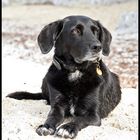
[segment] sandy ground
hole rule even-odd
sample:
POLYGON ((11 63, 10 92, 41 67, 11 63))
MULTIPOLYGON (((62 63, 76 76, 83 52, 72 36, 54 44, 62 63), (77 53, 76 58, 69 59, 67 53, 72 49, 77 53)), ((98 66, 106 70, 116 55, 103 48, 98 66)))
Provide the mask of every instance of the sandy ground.
MULTIPOLYGON (((51 106, 47 106, 43 100, 38 101, 26 100, 19 101, 14 99, 4 98, 7 94, 14 91, 21 90, 27 91, 36 92, 40 91, 41 83, 44 76, 50 64, 43 66, 39 64, 29 61, 18 60, 13 57, 8 57, 2 60, 2 65, 3 77, 2 81, 3 85, 2 84, 3 89, 2 100, 3 104, 2 105, 2 139, 5 140, 38 140, 38 139, 42 140, 59 139, 59 138, 53 136, 41 137, 34 132, 38 125, 42 124, 45 120, 49 110, 51 106), (8 89, 7 87, 8 84, 8 89)), ((77 135, 76 140, 113 140, 111 139, 118 140, 137 140, 138 134, 138 93, 137 89, 129 88, 125 89, 122 89, 123 94, 122 95, 122 99, 120 103, 114 111, 110 114, 108 118, 103 119, 101 127, 90 126, 86 128, 79 132, 78 137, 77 135)))

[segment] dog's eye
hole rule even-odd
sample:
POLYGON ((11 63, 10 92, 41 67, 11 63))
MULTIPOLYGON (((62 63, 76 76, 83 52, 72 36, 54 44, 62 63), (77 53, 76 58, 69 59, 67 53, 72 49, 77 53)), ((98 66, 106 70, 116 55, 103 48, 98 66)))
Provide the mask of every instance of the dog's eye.
POLYGON ((83 33, 83 27, 84 29, 83 25, 79 24, 77 26, 76 24, 76 28, 75 26, 71 31, 72 34, 75 35, 82 35, 83 33))
POLYGON ((94 35, 98 35, 99 29, 99 28, 95 26, 91 26, 91 29, 94 35))
POLYGON ((75 28, 71 30, 71 32, 74 36, 75 35, 79 34, 80 36, 81 32, 79 29, 75 28))

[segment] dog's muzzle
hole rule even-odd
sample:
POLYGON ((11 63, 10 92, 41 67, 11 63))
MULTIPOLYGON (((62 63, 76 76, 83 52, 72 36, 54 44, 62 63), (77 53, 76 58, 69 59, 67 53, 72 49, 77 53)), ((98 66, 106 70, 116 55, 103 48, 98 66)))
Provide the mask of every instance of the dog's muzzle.
POLYGON ((74 59, 75 62, 79 64, 81 64, 86 61, 89 61, 93 63, 97 63, 100 59, 101 61, 101 57, 99 56, 95 56, 93 57, 86 57, 82 59, 77 59, 79 58, 74 59))

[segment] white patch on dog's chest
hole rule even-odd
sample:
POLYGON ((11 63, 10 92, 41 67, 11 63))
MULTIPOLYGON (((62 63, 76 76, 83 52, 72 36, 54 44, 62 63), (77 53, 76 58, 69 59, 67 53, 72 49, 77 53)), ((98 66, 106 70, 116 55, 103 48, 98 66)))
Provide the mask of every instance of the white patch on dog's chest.
POLYGON ((72 104, 70 107, 70 114, 73 115, 74 115, 75 109, 74 105, 72 104))
POLYGON ((82 77, 83 74, 78 70, 74 71, 76 72, 70 73, 68 77, 69 81, 74 81, 82 77))

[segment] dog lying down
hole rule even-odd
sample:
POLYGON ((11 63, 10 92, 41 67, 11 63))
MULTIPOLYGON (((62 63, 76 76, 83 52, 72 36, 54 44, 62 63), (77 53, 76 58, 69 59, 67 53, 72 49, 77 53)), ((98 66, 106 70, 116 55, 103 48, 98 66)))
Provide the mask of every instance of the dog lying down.
POLYGON ((53 61, 43 81, 42 86, 42 93, 37 93, 35 94, 27 92, 15 92, 8 95, 7 97, 18 99, 33 99, 37 100, 41 99, 45 99, 51 107, 50 111, 46 120, 44 124, 40 125, 36 130, 36 131, 40 136, 53 135, 66 138, 74 138, 82 128, 84 128, 90 125, 101 126, 101 119, 108 116, 109 113, 117 106, 120 101, 121 97, 121 90, 118 76, 109 70, 107 66, 104 64, 101 55, 108 56, 110 52, 110 44, 112 38, 110 32, 97 21, 85 16, 70 16, 60 20, 58 20, 47 25, 43 28, 38 37, 38 43, 41 50, 43 54, 48 53, 53 47, 55 48, 54 52, 53 61), (71 117, 71 121, 65 124, 61 125, 66 117, 71 117))

